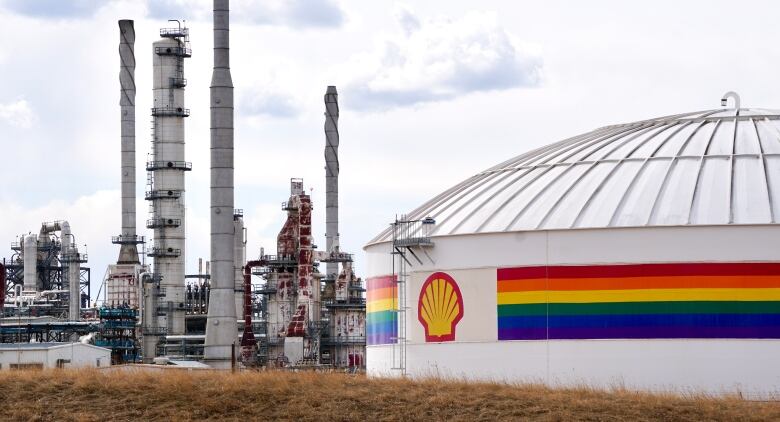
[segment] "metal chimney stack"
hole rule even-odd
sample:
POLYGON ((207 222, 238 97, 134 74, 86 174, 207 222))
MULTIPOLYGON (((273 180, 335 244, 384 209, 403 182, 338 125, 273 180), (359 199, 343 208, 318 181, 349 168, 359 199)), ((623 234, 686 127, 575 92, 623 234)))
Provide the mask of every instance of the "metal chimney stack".
MULTIPOLYGON (((327 253, 338 252, 339 248, 338 209, 338 187, 339 165, 338 155, 339 137, 338 126, 339 112, 337 91, 335 86, 328 86, 324 98, 326 110, 325 115, 326 119, 324 127, 326 138, 326 145, 324 153, 326 164, 326 244, 327 253)), ((339 272, 337 262, 328 262, 326 268, 326 275, 335 279, 339 272)))
POLYGON ((135 33, 133 20, 119 20, 120 38, 119 50, 120 60, 120 71, 119 75, 120 85, 121 131, 121 199, 122 229, 121 234, 116 243, 121 244, 117 264, 140 264, 136 240, 136 207, 135 112, 136 87, 134 78, 136 62, 134 53, 135 33))
POLYGON ((214 0, 213 5, 214 45, 214 65, 210 90, 211 124, 211 205, 210 209, 211 231, 211 256, 212 270, 204 355, 205 361, 216 369, 228 369, 234 365, 236 356, 237 322, 234 295, 234 226, 233 221, 234 199, 234 150, 233 124, 234 116, 233 87, 229 64, 229 0, 214 0))

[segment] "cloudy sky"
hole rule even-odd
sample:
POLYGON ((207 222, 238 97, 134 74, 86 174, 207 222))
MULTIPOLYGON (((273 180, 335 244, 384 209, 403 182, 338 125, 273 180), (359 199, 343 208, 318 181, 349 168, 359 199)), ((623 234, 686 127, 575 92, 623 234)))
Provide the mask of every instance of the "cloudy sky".
MULTIPOLYGON (((315 243, 324 246, 323 94, 327 85, 338 85, 340 96, 341 228, 342 248, 357 253, 360 272, 362 246, 395 217, 470 175, 527 150, 602 126, 680 112, 718 108, 720 95, 731 89, 741 93, 743 106, 780 108, 780 87, 774 83, 780 64, 776 19, 780 10, 778 2, 689 1, 681 2, 448 0, 417 2, 338 0, 234 0, 231 31, 233 80, 236 88, 236 208, 244 208, 248 227, 248 256, 257 256, 261 245, 272 251, 284 217, 279 204, 287 199, 290 177, 303 177, 314 198, 315 243)), ((185 19, 191 30, 193 57, 186 61, 187 101, 192 115, 187 121, 187 157, 195 169, 187 175, 187 271, 196 272, 198 256, 208 259, 209 85, 212 64, 211 1, 203 0, 0 0, 0 179, 0 256, 11 257, 10 244, 19 234, 37 230, 42 220, 69 219, 80 244, 88 244, 94 291, 118 251, 109 238, 119 233, 119 152, 118 19, 136 20, 138 189, 141 198, 146 178, 142 169, 149 147, 152 42, 168 19, 185 19)), ((138 227, 147 219, 147 203, 138 200, 138 227)))

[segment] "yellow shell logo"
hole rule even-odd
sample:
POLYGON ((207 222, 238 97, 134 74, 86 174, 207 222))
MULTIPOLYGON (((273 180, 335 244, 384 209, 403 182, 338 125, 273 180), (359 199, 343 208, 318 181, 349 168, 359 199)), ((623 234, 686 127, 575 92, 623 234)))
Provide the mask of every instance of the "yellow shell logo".
POLYGON ((461 293, 457 284, 453 278, 444 272, 437 272, 428 277, 422 287, 418 303, 418 319, 425 329, 426 342, 434 342, 453 341, 455 337, 455 330, 456 326, 463 316, 463 301, 461 293))

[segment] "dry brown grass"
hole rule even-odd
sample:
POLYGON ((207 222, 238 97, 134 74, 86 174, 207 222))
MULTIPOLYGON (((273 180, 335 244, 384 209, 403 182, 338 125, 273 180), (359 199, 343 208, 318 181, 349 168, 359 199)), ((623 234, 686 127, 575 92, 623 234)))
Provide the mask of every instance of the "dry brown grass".
POLYGON ((493 383, 472 383, 435 380, 416 381, 367 378, 340 374, 268 372, 221 373, 208 371, 194 372, 173 371, 159 372, 110 372, 57 370, 40 372, 26 371, 0 373, 0 394, 3 404, 3 420, 77 420, 81 421, 128 420, 198 420, 207 419, 230 420, 446 420, 450 421, 471 420, 628 420, 632 421, 661 420, 705 421, 780 420, 780 403, 744 401, 735 397, 715 398, 700 396, 685 397, 632 392, 624 390, 600 391, 584 388, 554 389, 536 385, 509 385, 493 383))

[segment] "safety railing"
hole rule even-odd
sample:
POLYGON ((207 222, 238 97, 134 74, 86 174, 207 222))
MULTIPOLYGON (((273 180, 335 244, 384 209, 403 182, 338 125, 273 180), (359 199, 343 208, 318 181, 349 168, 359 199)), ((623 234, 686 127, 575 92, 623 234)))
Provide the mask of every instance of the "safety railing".
POLYGON ((176 199, 181 197, 181 191, 177 190, 154 190, 145 192, 145 200, 166 199, 176 199))
POLYGON ((185 37, 189 35, 189 29, 185 27, 179 27, 175 28, 160 28, 160 37, 167 38, 176 38, 185 37))
POLYGON ((126 244, 130 244, 135 245, 145 243, 144 236, 136 236, 121 235, 117 236, 112 236, 112 243, 122 245, 126 244))
POLYGON ((146 221, 146 227, 151 229, 169 227, 178 227, 182 224, 180 219, 166 218, 153 218, 155 219, 150 219, 146 221))
POLYGON ((186 117, 190 116, 190 110, 185 108, 179 107, 174 108, 172 107, 158 107, 150 109, 152 116, 159 117, 186 117))
POLYGON ((147 252, 147 256, 152 257, 177 257, 181 255, 181 249, 169 248, 152 248, 147 252))
POLYGON ((192 53, 191 48, 181 47, 155 47, 155 53, 162 56, 167 55, 181 57, 187 57, 185 58, 191 57, 192 53))
POLYGON ((146 163, 146 170, 149 171, 168 169, 187 171, 192 171, 192 163, 183 161, 150 161, 146 163))

